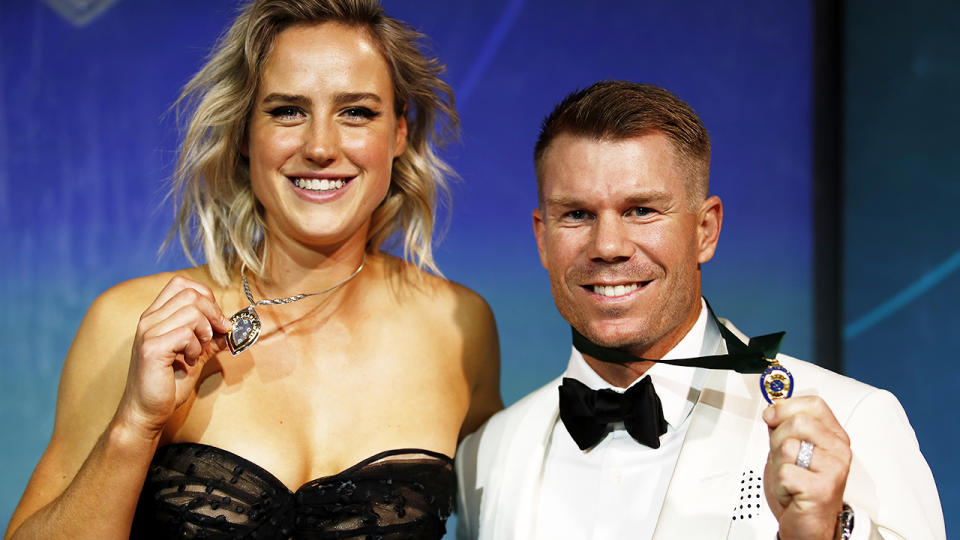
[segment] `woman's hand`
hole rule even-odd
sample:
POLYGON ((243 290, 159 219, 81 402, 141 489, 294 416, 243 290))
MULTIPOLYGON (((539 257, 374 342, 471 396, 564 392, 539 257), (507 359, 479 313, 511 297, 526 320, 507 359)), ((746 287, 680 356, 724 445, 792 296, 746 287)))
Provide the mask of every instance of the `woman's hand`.
POLYGON ((155 300, 140 317, 134 342, 126 386, 117 411, 117 420, 146 438, 157 438, 175 410, 186 402, 194 389, 206 361, 226 347, 224 334, 230 330, 231 324, 221 311, 212 292, 208 287, 178 275, 170 280, 155 300))

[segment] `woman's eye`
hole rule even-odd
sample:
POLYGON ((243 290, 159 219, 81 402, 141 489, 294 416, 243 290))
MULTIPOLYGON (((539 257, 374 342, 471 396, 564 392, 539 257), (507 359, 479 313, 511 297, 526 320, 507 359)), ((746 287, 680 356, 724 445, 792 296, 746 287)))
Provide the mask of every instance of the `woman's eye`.
POLYGON ((270 110, 268 114, 275 118, 284 119, 293 119, 303 116, 303 112, 300 108, 292 106, 281 106, 270 110))
POLYGON ((350 107, 344 110, 343 114, 348 118, 360 120, 369 120, 378 117, 381 113, 372 110, 366 107, 361 107, 350 107))

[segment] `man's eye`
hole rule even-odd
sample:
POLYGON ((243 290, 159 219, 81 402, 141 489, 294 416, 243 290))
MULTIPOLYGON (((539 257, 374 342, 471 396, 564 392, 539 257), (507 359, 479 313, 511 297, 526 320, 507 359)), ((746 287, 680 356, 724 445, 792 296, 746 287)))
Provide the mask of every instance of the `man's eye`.
POLYGON ((268 114, 275 118, 284 119, 292 119, 300 117, 304 114, 300 108, 293 106, 281 106, 270 110, 268 114))
POLYGON ((588 213, 583 210, 571 210, 573 211, 567 212, 566 217, 569 219, 580 221, 585 219, 588 217, 588 213))
POLYGON ((645 217, 653 213, 652 209, 645 207, 635 207, 630 209, 629 215, 636 217, 645 217))

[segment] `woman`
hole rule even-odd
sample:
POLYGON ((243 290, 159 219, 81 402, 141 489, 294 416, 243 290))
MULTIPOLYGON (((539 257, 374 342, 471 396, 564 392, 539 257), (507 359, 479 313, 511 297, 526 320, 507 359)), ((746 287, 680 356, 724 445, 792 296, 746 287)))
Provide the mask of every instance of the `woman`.
POLYGON ((207 265, 123 282, 97 298, 83 321, 63 367, 53 435, 10 522, 8 538, 237 537, 333 537, 434 538, 443 535, 443 522, 451 509, 454 480, 450 460, 458 440, 500 407, 496 329, 489 309, 478 295, 422 270, 435 269, 430 248, 434 199, 447 168, 430 150, 436 114, 445 113, 457 125, 448 86, 438 79, 439 65, 419 52, 416 31, 385 16, 374 0, 263 0, 247 6, 180 99, 197 105, 184 141, 175 184, 181 241, 203 247, 207 265), (379 251, 382 242, 396 235, 402 238, 406 262, 379 251))

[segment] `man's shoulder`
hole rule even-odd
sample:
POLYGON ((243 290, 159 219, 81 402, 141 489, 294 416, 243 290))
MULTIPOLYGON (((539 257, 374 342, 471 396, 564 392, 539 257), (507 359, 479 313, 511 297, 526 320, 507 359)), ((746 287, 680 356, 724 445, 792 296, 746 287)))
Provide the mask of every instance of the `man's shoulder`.
POLYGON ((458 455, 470 454, 482 462, 494 462, 500 459, 499 455, 505 452, 520 439, 521 446, 525 440, 537 440, 534 431, 543 430, 544 434, 558 413, 558 401, 557 388, 562 380, 558 377, 530 393, 511 405, 495 414, 478 429, 466 437, 459 445, 458 455))
MULTIPOLYGON (((824 399, 841 423, 845 423, 857 409, 864 407, 868 409, 879 408, 894 410, 901 409, 898 399, 889 392, 809 362, 784 354, 777 354, 777 360, 794 375, 794 396, 817 395, 824 399)), ((719 319, 724 326, 744 341, 748 340, 747 336, 734 326, 729 320, 719 319)))
POLYGON ((834 372, 815 364, 785 355, 777 355, 778 361, 793 374, 795 387, 794 396, 813 395, 820 396, 829 406, 839 421, 845 425, 858 410, 862 412, 870 410, 903 411, 899 401, 891 392, 834 372))
POLYGON ((556 378, 494 415, 476 431, 467 436, 458 446, 456 464, 460 486, 461 496, 469 498, 477 486, 486 485, 492 473, 500 469, 505 462, 520 455, 527 455, 527 451, 538 444, 542 443, 558 412, 558 398, 556 389, 560 384, 561 378, 556 378))
POLYGON ((835 372, 811 362, 803 360, 784 354, 777 354, 777 361, 794 374, 798 387, 812 387, 815 383, 818 388, 832 391, 841 391, 860 395, 878 390, 878 388, 844 375, 835 372))
POLYGON ((498 438, 517 428, 529 414, 540 412, 548 415, 552 408, 556 406, 558 399, 557 389, 560 385, 562 379, 558 377, 526 395, 519 400, 492 416, 483 427, 474 434, 480 437, 498 438))

